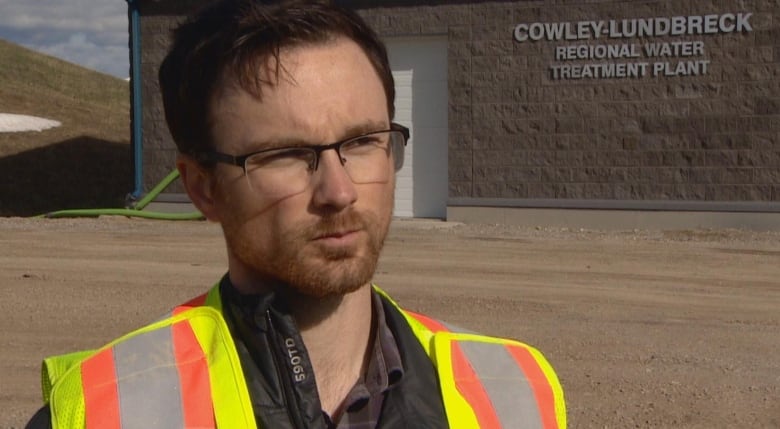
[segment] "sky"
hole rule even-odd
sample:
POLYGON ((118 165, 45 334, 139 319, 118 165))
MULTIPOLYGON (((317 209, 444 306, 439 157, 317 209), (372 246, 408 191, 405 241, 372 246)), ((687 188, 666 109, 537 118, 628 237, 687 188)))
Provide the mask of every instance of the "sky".
POLYGON ((46 54, 51 55, 82 66, 122 78, 128 78, 129 72, 128 30, 127 5, 125 0, 0 0, 0 38, 46 54))

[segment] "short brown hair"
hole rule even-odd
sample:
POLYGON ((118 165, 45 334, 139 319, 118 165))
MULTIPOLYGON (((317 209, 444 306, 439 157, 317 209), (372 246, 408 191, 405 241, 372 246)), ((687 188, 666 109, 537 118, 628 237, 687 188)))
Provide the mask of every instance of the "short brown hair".
POLYGON ((174 31, 172 47, 160 66, 159 77, 166 120, 179 152, 194 156, 214 149, 210 131, 209 106, 224 76, 230 76, 245 90, 260 98, 263 86, 275 84, 284 68, 279 59, 280 49, 316 43, 324 43, 342 35, 360 45, 383 83, 390 119, 394 116, 394 85, 385 47, 376 34, 356 12, 342 8, 327 0, 219 0, 193 15, 174 31), (270 64, 277 72, 265 81, 260 70, 270 64))

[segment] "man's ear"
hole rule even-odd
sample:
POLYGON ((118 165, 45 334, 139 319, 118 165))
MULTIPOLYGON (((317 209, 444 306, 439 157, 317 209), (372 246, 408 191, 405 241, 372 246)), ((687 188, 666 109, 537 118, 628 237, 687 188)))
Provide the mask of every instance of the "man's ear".
POLYGON ((203 168, 200 164, 191 157, 184 154, 178 154, 176 161, 176 165, 187 193, 191 201, 195 206, 208 220, 216 222, 220 221, 214 198, 214 191, 213 189, 214 179, 211 173, 203 168))

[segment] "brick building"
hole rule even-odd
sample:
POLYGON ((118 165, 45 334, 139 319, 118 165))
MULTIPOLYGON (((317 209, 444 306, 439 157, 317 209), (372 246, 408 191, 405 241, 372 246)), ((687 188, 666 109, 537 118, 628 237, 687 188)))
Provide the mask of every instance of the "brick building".
MULTIPOLYGON (((780 229, 780 3, 773 0, 654 0, 480 1, 346 0, 340 2, 359 11, 386 41, 397 85, 397 121, 413 129, 405 167, 399 174, 396 207, 397 216, 434 217, 452 220, 591 227, 637 227, 658 225, 680 227, 726 226, 780 229)), ((141 167, 137 183, 146 191, 172 170, 175 149, 165 126, 155 72, 167 48, 170 29, 184 13, 204 2, 139 0, 129 3, 137 15, 136 79, 138 115, 134 115, 141 167)))

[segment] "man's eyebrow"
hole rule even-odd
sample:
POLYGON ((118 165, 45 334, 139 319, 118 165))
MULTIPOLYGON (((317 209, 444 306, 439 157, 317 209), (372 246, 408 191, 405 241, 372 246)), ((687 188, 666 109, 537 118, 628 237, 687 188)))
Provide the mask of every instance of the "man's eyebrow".
POLYGON ((381 121, 366 121, 366 122, 348 127, 345 132, 341 139, 342 140, 361 135, 377 131, 380 131, 389 129, 389 125, 385 122, 381 121))
MULTIPOLYGON (((291 137, 268 140, 261 140, 252 142, 251 147, 257 148, 259 151, 271 149, 288 148, 314 146, 334 143, 332 142, 306 141, 306 139, 291 137)), ((388 123, 381 121, 367 121, 362 123, 357 124, 347 127, 340 137, 338 141, 342 141, 354 137, 373 132, 390 129, 388 123)))

